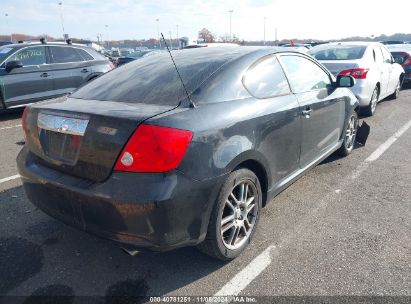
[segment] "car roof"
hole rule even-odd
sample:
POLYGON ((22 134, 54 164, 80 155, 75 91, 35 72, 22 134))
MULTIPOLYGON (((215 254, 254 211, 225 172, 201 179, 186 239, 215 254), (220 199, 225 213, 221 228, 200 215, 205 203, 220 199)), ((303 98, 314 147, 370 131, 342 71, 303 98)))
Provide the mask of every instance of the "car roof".
POLYGON ((341 42, 332 42, 325 44, 321 44, 322 46, 333 45, 333 46, 338 45, 343 45, 341 46, 348 45, 356 45, 363 46, 376 45, 380 45, 380 46, 384 45, 379 42, 369 41, 343 41, 341 42))
POLYGON ((55 46, 55 45, 62 46, 73 46, 85 48, 89 48, 90 47, 84 44, 73 43, 69 44, 65 42, 47 42, 43 44, 44 43, 38 42, 23 42, 21 43, 15 43, 6 45, 9 47, 18 48, 20 48, 30 46, 44 45, 48 45, 55 46))
POLYGON ((403 51, 410 52, 411 50, 411 45, 409 44, 391 44, 393 45, 388 45, 386 46, 389 51, 392 52, 399 52, 403 51))

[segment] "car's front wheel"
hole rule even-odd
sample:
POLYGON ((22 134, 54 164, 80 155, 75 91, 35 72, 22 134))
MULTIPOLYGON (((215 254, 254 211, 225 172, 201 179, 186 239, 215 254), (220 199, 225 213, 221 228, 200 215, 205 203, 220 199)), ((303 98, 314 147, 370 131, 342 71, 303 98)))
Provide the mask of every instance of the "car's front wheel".
POLYGON ((255 231, 262 205, 262 196, 260 182, 256 175, 251 171, 247 169, 239 169, 229 174, 221 189, 215 205, 212 212, 205 241, 197 246, 203 252, 213 257, 226 261, 231 260, 240 255, 250 242, 255 231))

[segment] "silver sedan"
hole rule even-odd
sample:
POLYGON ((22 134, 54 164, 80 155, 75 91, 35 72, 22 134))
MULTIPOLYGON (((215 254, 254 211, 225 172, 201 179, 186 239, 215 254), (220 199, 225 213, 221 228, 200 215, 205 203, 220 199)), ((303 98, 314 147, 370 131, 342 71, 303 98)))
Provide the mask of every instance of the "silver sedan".
POLYGON ((329 69, 334 76, 341 75, 349 75, 355 78, 356 82, 355 86, 351 88, 360 103, 361 111, 364 115, 373 116, 378 102, 387 97, 397 98, 399 94, 404 73, 403 67, 395 62, 391 54, 383 44, 374 42, 337 42, 315 46, 307 52, 318 60, 329 69))

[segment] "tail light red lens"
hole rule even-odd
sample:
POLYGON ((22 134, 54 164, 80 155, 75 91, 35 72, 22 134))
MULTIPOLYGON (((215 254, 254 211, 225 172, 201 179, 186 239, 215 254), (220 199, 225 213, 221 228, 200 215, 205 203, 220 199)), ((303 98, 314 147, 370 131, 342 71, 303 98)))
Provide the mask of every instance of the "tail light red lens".
POLYGON ((116 163, 114 170, 120 171, 137 172, 164 172, 172 170, 178 167, 184 156, 192 137, 192 132, 190 131, 151 125, 141 124, 136 130, 127 143, 116 163))
POLYGON ((339 73, 340 76, 351 76, 357 79, 365 79, 369 70, 370 69, 362 68, 356 68, 354 69, 350 69, 344 70, 339 73))

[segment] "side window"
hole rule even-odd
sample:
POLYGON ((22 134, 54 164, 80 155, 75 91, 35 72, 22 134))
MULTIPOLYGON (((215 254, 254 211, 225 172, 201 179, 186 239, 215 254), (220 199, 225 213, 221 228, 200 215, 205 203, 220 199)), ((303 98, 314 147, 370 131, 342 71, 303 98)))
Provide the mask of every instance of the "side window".
POLYGON ((79 54, 82 57, 83 61, 90 61, 95 59, 86 51, 82 49, 76 49, 76 50, 79 54))
POLYGON ((24 65, 22 66, 34 65, 38 65, 45 64, 46 62, 46 58, 45 47, 41 46, 37 46, 39 47, 29 47, 21 50, 17 52, 8 59, 7 62, 12 61, 19 61, 24 65))
POLYGON ((250 94, 258 98, 267 98, 280 95, 291 93, 287 80, 281 67, 276 57, 274 56, 268 56, 257 62, 252 65, 248 70, 245 75, 243 79, 243 84, 250 94))
POLYGON ((387 63, 391 63, 391 53, 387 50, 385 48, 381 47, 382 55, 383 53, 384 62, 387 63))
POLYGON ((374 50, 373 50, 375 54, 375 61, 376 63, 380 63, 384 62, 381 50, 379 49, 381 48, 374 48, 374 50))
POLYGON ((316 64, 310 60, 300 56, 290 55, 284 55, 280 57, 283 63, 289 80, 294 93, 298 93, 322 89, 327 87, 331 82, 329 75, 321 68, 316 64))
POLYGON ((83 61, 83 60, 79 54, 74 48, 68 47, 53 46, 49 46, 53 60, 53 63, 63 63, 74 62, 83 61))

